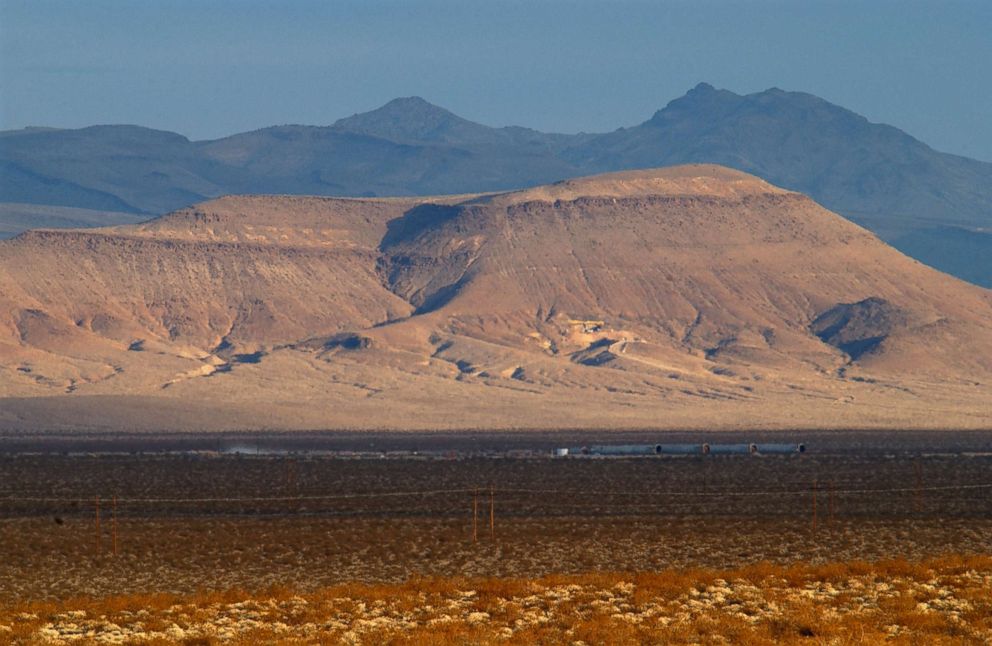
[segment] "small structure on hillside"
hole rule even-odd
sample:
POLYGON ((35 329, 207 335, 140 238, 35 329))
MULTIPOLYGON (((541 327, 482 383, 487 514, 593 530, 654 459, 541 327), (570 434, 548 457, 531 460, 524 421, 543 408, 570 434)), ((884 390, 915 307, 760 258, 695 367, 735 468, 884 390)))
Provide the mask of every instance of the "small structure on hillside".
POLYGON ((599 320, 581 320, 571 319, 567 322, 573 326, 581 326, 582 332, 588 334, 598 332, 605 326, 605 321, 599 320))

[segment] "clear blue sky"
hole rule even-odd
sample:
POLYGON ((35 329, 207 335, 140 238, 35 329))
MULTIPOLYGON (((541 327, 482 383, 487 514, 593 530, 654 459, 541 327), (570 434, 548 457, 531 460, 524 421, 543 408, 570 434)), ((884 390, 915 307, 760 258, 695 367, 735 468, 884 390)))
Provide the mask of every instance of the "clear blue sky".
POLYGON ((743 94, 773 87, 811 92, 876 120, 896 125, 941 150, 992 161, 992 0, 728 1, 484 1, 148 0, 109 1, 0 0, 0 130, 35 125, 76 127, 98 123, 133 123, 172 130, 200 140, 279 123, 328 124, 341 117, 376 107, 397 96, 420 95, 467 118, 491 125, 519 124, 559 132, 603 131, 638 123, 702 80, 743 94))

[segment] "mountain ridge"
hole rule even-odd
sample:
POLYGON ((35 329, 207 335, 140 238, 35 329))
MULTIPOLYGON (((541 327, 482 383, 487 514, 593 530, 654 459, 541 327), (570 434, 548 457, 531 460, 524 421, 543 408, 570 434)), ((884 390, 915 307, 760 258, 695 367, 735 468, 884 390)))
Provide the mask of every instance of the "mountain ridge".
POLYGON ((797 194, 736 170, 707 164, 604 174, 521 191, 465 196, 374 198, 228 195, 147 222, 99 229, 33 230, 0 245, 0 428, 165 428, 181 404, 187 428, 490 428, 641 427, 982 426, 992 397, 992 293, 942 274, 896 252, 869 232, 797 194), (136 406, 159 412, 135 418, 136 406))
MULTIPOLYGON (((688 163, 717 163, 755 174, 777 185, 806 194, 892 242, 908 241, 903 250, 978 283, 992 287, 992 246, 979 232, 992 228, 992 164, 941 153, 894 127, 879 124, 810 94, 776 89, 741 95, 703 83, 670 102, 641 124, 599 134, 550 134, 515 126, 495 128, 472 122, 417 97, 399 98, 371 111, 342 118, 328 126, 276 126, 214 140, 190 141, 181 135, 132 126, 104 126, 74 130, 8 131, 0 134, 0 202, 42 204, 154 215, 225 194, 429 195, 513 190, 594 173, 688 163), (920 252, 920 236, 933 238, 946 252, 928 255, 920 252), (974 264, 967 272, 952 260, 956 254, 973 258, 974 264), (966 234, 948 237, 945 227, 955 227, 966 234)), ((25 211, 5 227, 14 232, 31 215, 25 211)))

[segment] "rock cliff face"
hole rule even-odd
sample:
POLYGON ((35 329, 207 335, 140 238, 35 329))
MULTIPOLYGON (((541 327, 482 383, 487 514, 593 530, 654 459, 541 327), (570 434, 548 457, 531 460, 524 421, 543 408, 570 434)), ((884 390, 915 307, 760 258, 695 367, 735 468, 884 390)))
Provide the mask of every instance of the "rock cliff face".
POLYGON ((903 256, 866 231, 801 196, 729 168, 697 165, 595 176, 511 193, 437 198, 353 199, 254 196, 219 198, 143 224, 88 230, 35 231, 0 244, 0 392, 5 409, 0 426, 279 427, 490 427, 770 425, 982 425, 992 400, 992 295, 903 256))

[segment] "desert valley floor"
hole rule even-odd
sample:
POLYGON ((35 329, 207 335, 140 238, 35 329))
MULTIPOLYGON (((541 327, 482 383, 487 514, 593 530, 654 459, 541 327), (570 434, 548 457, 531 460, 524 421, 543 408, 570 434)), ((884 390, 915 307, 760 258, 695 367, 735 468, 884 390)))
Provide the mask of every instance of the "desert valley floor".
MULTIPOLYGON (((551 446, 602 442, 590 434, 314 435, 279 445, 279 436, 231 436, 210 448, 189 437, 142 444, 141 436, 107 438, 89 445, 35 438, 5 441, 0 471, 6 489, 0 497, 0 629, 46 643, 79 637, 93 640, 198 638, 217 641, 428 641, 446 621, 450 639, 525 643, 530 639, 561 640, 569 630, 592 637, 613 626, 622 642, 712 640, 717 624, 729 621, 749 640, 802 639, 807 630, 826 638, 837 618, 886 637, 981 641, 980 599, 992 589, 992 565, 980 560, 992 550, 992 447, 987 432, 900 433, 811 431, 755 436, 755 440, 805 441, 804 454, 622 458, 550 457, 551 446), (418 450, 422 456, 375 457, 375 451, 418 450), (954 617, 972 617, 968 628, 954 617)), ((741 435, 667 434, 667 441, 728 440, 741 435)), ((660 441, 657 432, 616 437, 631 442, 660 441)))

